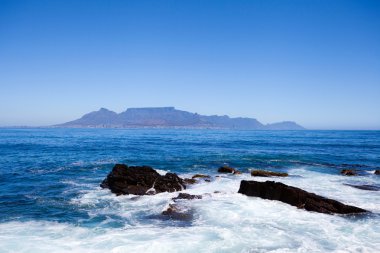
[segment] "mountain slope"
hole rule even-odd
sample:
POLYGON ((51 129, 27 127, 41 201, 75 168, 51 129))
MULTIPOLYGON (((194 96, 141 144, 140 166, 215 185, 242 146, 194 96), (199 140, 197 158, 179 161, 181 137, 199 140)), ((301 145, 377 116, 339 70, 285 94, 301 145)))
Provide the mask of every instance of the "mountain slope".
POLYGON ((130 108, 123 112, 118 114, 102 107, 100 110, 86 114, 79 119, 55 126, 58 127, 111 127, 119 128, 138 127, 167 127, 200 128, 240 129, 255 130, 302 130, 304 128, 294 122, 288 121, 277 123, 264 125, 255 119, 251 118, 231 118, 227 116, 216 116, 218 115, 209 116, 199 115, 199 114, 175 109, 174 107, 153 107, 149 108, 130 108))

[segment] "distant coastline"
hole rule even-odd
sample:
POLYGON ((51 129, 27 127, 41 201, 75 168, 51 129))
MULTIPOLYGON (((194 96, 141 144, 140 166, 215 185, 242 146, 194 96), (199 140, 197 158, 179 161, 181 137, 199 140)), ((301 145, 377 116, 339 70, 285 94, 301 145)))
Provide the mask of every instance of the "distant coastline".
POLYGON ((268 124, 264 124, 253 118, 240 117, 232 118, 226 115, 222 116, 215 115, 207 116, 176 109, 175 107, 150 107, 146 108, 130 108, 123 112, 117 113, 104 108, 85 114, 81 118, 61 124, 50 126, 53 127, 76 128, 164 128, 193 129, 229 129, 252 130, 307 130, 293 121, 287 121, 268 124))

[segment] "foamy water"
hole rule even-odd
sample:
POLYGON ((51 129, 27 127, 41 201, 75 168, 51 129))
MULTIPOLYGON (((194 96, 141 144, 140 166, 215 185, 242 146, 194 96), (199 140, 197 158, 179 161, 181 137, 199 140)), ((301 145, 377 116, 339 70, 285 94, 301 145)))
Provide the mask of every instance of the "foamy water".
MULTIPOLYGON (((178 201, 179 206, 193 210, 193 218, 188 224, 147 217, 159 215, 178 193, 164 193, 153 196, 115 196, 107 190, 103 190, 98 187, 84 191, 70 202, 78 208, 92 206, 89 216, 105 215, 110 218, 103 221, 101 226, 83 227, 58 222, 9 222, 0 224, 1 252, 172 252, 377 252, 380 248, 380 224, 378 216, 380 212, 380 192, 365 191, 346 186, 342 187, 343 183, 352 181, 352 179, 340 176, 333 176, 301 169, 293 169, 288 172, 293 176, 286 178, 274 178, 274 180, 295 186, 369 210, 374 213, 366 216, 348 217, 308 212, 281 202, 245 196, 237 193, 241 179, 252 179, 250 174, 215 177, 211 183, 204 182, 194 185, 184 192, 203 195, 203 199, 178 201), (114 228, 112 224, 114 216, 122 216, 127 222, 122 227, 114 228)), ((378 181, 377 177, 369 177, 358 180, 367 183, 378 181)), ((264 182, 268 178, 253 178, 264 182)))

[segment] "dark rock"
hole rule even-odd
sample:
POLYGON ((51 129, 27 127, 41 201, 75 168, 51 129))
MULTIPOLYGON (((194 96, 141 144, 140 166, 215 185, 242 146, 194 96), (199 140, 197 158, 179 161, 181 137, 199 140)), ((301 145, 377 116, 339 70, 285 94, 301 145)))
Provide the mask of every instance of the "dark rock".
POLYGON ((178 193, 180 194, 176 197, 172 198, 172 200, 176 201, 174 200, 184 199, 188 200, 197 199, 202 199, 202 196, 200 195, 193 195, 186 193, 178 193))
POLYGON ((183 180, 185 184, 194 184, 198 181, 192 178, 186 178, 183 180))
POLYGON ((356 171, 349 169, 343 169, 341 172, 342 175, 349 176, 353 176, 357 175, 356 171))
POLYGON ((183 180, 173 173, 168 173, 164 176, 162 176, 152 168, 148 166, 129 166, 122 164, 116 164, 108 175, 106 179, 99 185, 103 188, 108 188, 114 193, 118 195, 127 194, 142 195, 146 195, 159 193, 164 192, 170 192, 179 191, 185 189, 185 186, 183 180))
POLYGON ((379 191, 380 189, 380 187, 375 185, 356 185, 348 184, 344 184, 344 185, 359 189, 363 190, 374 191, 379 191))
POLYGON ((231 167, 225 165, 225 166, 220 167, 218 170, 219 173, 226 173, 237 174, 241 174, 241 172, 231 167))
POLYGON ((380 170, 375 170, 374 174, 376 175, 380 175, 380 170))
POLYGON ((174 204, 169 204, 169 206, 166 210, 162 212, 162 215, 169 215, 179 211, 179 208, 174 204))
POLYGON ((331 214, 351 214, 368 212, 365 210, 357 207, 346 205, 337 201, 314 194, 295 187, 289 186, 282 183, 272 181, 260 182, 242 180, 240 186, 240 188, 238 192, 248 196, 253 196, 271 200, 276 200, 310 211, 331 214))
POLYGON ((268 177, 276 176, 279 177, 286 177, 289 175, 286 173, 274 172, 270 171, 260 170, 252 170, 251 172, 251 176, 268 177))
POLYGON ((199 174, 195 174, 192 178, 192 179, 199 178, 210 178, 210 176, 209 175, 199 174))
POLYGON ((169 204, 169 207, 161 213, 162 215, 166 216, 171 219, 176 220, 186 221, 190 221, 193 219, 193 215, 191 211, 192 210, 183 210, 179 208, 176 204, 169 204))

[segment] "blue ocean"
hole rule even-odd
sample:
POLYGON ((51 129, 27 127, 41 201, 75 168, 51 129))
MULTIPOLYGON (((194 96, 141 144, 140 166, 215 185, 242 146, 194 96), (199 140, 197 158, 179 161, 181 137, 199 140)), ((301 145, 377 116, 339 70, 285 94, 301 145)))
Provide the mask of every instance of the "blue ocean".
POLYGON ((56 128, 14 129, 0 129, 0 252, 215 252, 380 252, 380 191, 367 191, 346 185, 372 185, 375 189, 380 187, 380 176, 373 173, 380 168, 380 131, 261 131, 158 129, 60 129, 56 128), (211 175, 211 182, 203 181, 188 187, 184 192, 203 195, 202 199, 187 201, 182 204, 192 212, 192 219, 184 221, 163 218, 159 215, 178 193, 162 193, 152 196, 117 196, 106 189, 101 189, 99 185, 116 163, 153 166, 160 173, 173 172, 184 178, 199 173, 211 175), (355 216, 330 215, 306 211, 284 203, 247 196, 237 193, 242 179, 263 181, 274 180, 369 210, 370 214, 355 216), (254 168, 289 173, 289 178, 253 178, 248 172, 254 168), (219 175, 216 170, 222 165, 229 165, 242 171, 242 175, 219 175), (356 169, 360 176, 340 176, 341 169, 356 169))

